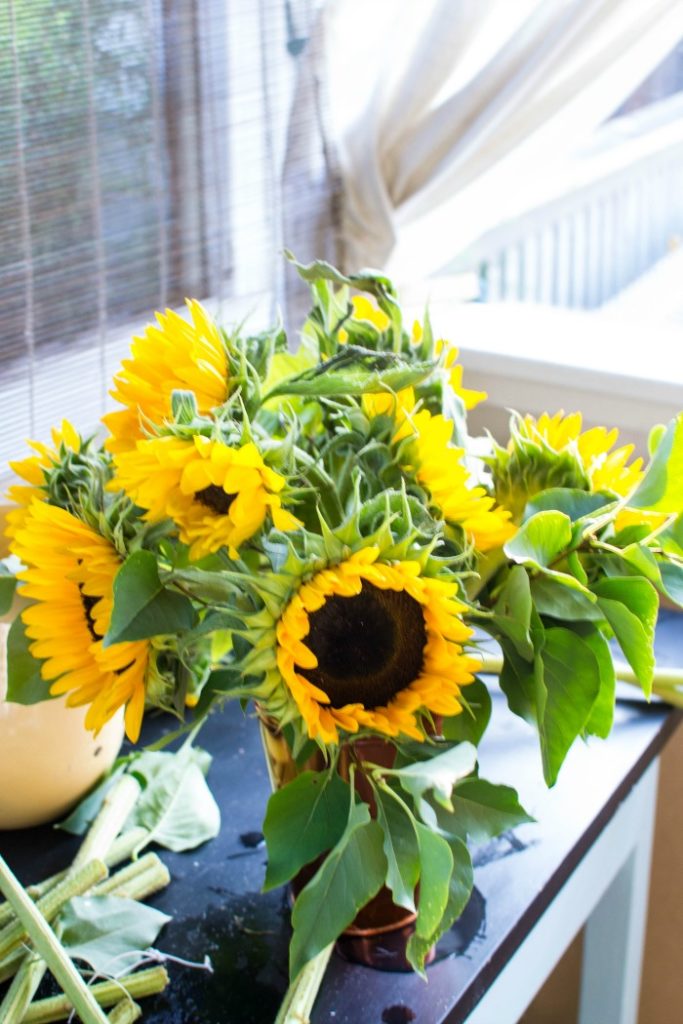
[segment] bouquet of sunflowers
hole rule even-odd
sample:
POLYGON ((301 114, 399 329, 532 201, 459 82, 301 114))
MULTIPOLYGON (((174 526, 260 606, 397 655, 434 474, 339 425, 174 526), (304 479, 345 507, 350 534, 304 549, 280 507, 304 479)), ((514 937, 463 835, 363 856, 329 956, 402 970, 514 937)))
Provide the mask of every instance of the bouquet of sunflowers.
POLYGON ((609 735, 617 678, 609 641, 617 639, 633 682, 681 703, 679 680, 655 673, 653 640, 660 595, 683 605, 683 416, 653 431, 647 467, 606 428, 583 430, 580 415, 513 416, 508 444, 468 437, 466 411, 486 396, 464 389, 456 349, 434 335, 428 318, 407 328, 390 281, 373 271, 346 277, 324 262, 296 267, 313 288, 313 306, 294 352, 281 326, 257 335, 219 328, 197 302, 188 302, 188 320, 169 311, 135 341, 113 384, 119 410, 104 417, 105 438, 82 439, 68 423, 14 468, 27 484, 11 489, 10 546, 23 565, 20 590, 29 603, 12 626, 9 643, 10 699, 26 703, 67 692, 71 703, 88 705, 87 726, 96 731, 123 706, 128 737, 137 741, 145 707, 159 707, 195 725, 230 698, 253 704, 261 723, 274 790, 263 820, 268 850, 267 888, 295 881, 291 950, 292 980, 329 955, 332 942, 383 889, 414 924, 405 956, 420 973, 433 944, 462 912, 473 886, 468 836, 493 835, 528 818, 514 791, 478 777, 476 747, 487 726, 491 698, 478 673, 496 671, 511 711, 536 725, 546 782, 551 786, 576 737, 609 735), (499 642, 500 660, 478 652, 484 634, 499 642))

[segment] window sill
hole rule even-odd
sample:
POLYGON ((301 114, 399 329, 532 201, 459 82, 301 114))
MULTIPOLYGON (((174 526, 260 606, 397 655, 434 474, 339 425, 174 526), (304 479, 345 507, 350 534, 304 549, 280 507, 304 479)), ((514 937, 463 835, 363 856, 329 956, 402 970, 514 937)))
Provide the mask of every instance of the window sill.
POLYGON ((513 303, 456 305, 439 302, 429 305, 434 329, 459 347, 467 387, 488 392, 490 402, 471 416, 476 429, 485 426, 489 410, 500 410, 515 410, 532 413, 582 410, 587 423, 619 427, 625 439, 642 446, 652 425, 673 418, 683 407, 683 323, 659 321, 652 317, 619 314, 618 309, 589 312, 513 303))

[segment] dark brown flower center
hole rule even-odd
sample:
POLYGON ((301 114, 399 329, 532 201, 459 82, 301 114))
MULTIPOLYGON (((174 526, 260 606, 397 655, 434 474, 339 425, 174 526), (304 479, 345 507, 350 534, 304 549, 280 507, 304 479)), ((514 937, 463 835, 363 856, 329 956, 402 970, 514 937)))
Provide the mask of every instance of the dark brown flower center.
POLYGON ((341 707, 349 703, 362 703, 367 709, 383 706, 418 677, 422 669, 424 649, 427 639, 421 605, 406 593, 380 589, 364 580, 361 593, 353 597, 330 596, 322 608, 310 614, 310 632, 304 641, 318 658, 318 668, 297 671, 329 695, 333 707, 341 707))
POLYGON ((84 594, 81 588, 80 594, 86 620, 86 623, 91 636, 94 641, 101 639, 100 635, 95 631, 95 622, 92 610, 99 600, 99 598, 84 594))
POLYGON ((203 505, 222 515, 227 514, 232 503, 238 495, 235 493, 227 493, 222 487, 212 484, 195 493, 194 498, 203 505))

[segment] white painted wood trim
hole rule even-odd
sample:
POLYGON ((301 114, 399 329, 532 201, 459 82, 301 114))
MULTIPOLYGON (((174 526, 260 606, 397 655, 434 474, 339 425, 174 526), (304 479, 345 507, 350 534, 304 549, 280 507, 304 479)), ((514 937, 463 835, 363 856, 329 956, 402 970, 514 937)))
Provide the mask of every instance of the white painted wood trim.
POLYGON ((647 890, 657 789, 658 765, 657 759, 624 801, 525 940, 466 1020, 466 1024, 513 1024, 519 1019, 581 927, 588 921, 587 975, 582 994, 581 1024, 633 1024, 639 995, 640 969, 647 903, 647 890), (622 905, 621 919, 613 921, 616 928, 627 926, 620 937, 610 932, 609 939, 629 959, 622 970, 609 970, 596 942, 605 945, 605 935, 617 898, 622 905), (603 1006, 620 1006, 621 1017, 601 1010, 603 1006))

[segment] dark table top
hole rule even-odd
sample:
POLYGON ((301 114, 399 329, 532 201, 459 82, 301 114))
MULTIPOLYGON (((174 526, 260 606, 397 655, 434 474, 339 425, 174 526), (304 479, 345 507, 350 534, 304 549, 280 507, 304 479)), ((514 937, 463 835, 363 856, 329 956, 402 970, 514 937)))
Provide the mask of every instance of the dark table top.
MULTIPOLYGON (((575 744, 552 792, 544 788, 536 733, 506 710, 504 697, 494 690, 492 722, 480 750, 480 773, 491 781, 515 785, 526 808, 537 820, 474 850, 475 892, 463 916, 439 944, 436 961, 427 969, 428 985, 415 975, 381 972, 332 957, 312 1018, 313 1024, 452 1024, 464 1020, 561 888, 568 876, 677 726, 680 714, 661 704, 625 699, 618 702, 614 731, 608 740, 575 744)), ((165 994, 144 1002, 145 1024, 271 1024, 286 988, 290 908, 284 889, 261 895, 266 855, 260 831, 269 785, 256 721, 233 705, 210 719, 201 734, 201 744, 215 756, 208 780, 223 813, 221 836, 198 850, 183 854, 160 851, 172 874, 172 885, 149 902, 173 917, 156 944, 165 952, 200 964, 208 953, 215 973, 170 964, 172 983, 165 994)), ((0 834, 0 851, 24 882, 34 881, 67 864, 78 841, 45 827, 0 834)), ((675 613, 662 611, 657 638, 658 664, 680 661, 683 620, 675 613)), ((148 739, 167 727, 153 720, 146 725, 148 739)))

